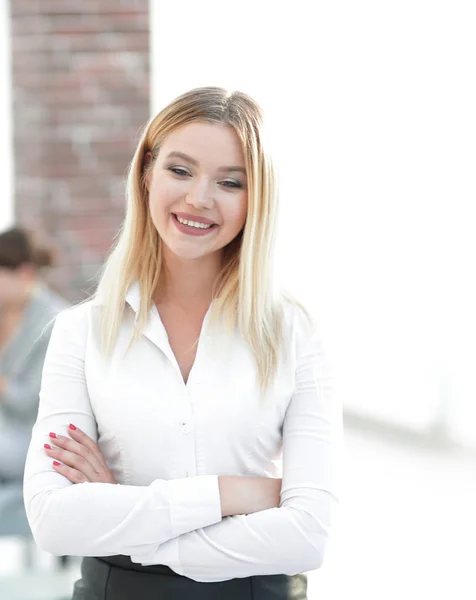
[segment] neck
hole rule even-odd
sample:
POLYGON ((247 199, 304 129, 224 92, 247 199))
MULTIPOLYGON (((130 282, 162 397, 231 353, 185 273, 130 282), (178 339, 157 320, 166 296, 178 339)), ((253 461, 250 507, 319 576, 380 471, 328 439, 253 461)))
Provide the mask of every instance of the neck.
POLYGON ((213 288, 222 266, 222 256, 219 252, 194 260, 180 258, 164 249, 164 268, 162 281, 157 296, 157 301, 172 301, 182 306, 202 304, 209 305, 213 295, 213 288))

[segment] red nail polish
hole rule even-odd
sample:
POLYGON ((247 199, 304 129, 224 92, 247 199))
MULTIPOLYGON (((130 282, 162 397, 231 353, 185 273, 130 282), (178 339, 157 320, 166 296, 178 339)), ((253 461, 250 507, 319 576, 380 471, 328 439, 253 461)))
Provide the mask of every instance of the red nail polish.
POLYGON ((58 466, 60 466, 60 463, 57 461, 53 461, 53 465, 58 466))
POLYGON ((51 449, 51 446, 49 444, 45 443, 44 446, 46 449, 51 449))
POLYGON ((55 438, 57 437, 55 433, 51 432, 49 434, 50 437, 55 438))
POLYGON ((75 425, 71 424, 69 424, 69 428, 73 430, 77 430, 77 427, 75 425))

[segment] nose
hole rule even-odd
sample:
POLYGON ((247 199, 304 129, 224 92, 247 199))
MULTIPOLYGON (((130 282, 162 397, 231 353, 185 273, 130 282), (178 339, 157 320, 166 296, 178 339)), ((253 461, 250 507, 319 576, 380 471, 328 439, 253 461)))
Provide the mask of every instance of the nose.
POLYGON ((189 190, 186 196, 186 203, 197 209, 209 208, 213 208, 213 197, 210 182, 205 179, 198 179, 198 177, 189 190))

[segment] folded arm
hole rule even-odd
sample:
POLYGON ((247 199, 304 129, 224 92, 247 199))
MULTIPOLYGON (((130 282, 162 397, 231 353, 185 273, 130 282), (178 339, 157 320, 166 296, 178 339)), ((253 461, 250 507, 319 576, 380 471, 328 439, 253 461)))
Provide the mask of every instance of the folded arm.
POLYGON ((320 341, 314 333, 300 353, 297 361, 295 392, 285 415, 283 431, 283 480, 280 506, 251 515, 229 517, 214 525, 185 534, 158 547, 146 558, 132 555, 132 560, 144 564, 166 564, 179 573, 198 581, 209 582, 247 576, 282 573, 291 575, 320 567, 324 556, 337 498, 338 465, 341 452, 342 430, 342 414, 340 404, 333 398, 330 372, 320 341))
POLYGON ((44 453, 43 446, 51 430, 67 435, 68 423, 73 422, 96 442, 98 438, 97 426, 90 403, 84 373, 84 357, 88 324, 85 305, 59 314, 54 326, 44 365, 37 422, 34 427, 26 465, 24 483, 24 499, 31 529, 38 545, 50 553, 86 556, 103 556, 119 554, 142 556, 164 542, 187 532, 219 522, 222 518, 218 476, 205 476, 169 481, 157 480, 148 486, 137 486, 96 483, 73 484, 51 468, 51 459, 44 453))

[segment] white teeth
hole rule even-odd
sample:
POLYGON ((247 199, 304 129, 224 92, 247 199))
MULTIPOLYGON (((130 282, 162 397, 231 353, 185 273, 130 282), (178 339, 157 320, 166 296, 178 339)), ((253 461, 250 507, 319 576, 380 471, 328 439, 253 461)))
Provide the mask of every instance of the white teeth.
POLYGON ((208 229, 212 227, 212 225, 201 223, 183 219, 177 216, 177 220, 182 224, 189 225, 187 226, 203 229, 208 229))

